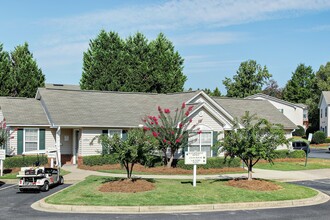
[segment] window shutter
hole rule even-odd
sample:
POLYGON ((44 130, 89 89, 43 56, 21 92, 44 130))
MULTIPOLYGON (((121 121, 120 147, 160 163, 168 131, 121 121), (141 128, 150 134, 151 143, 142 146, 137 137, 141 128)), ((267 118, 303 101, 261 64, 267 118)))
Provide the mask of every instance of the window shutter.
POLYGON ((108 133, 108 130, 102 130, 102 134, 105 135, 109 134, 108 133))
POLYGON ((18 129, 17 132, 17 154, 20 155, 23 153, 23 129, 18 129))
POLYGON ((126 140, 127 139, 127 135, 128 131, 126 130, 122 130, 122 140, 126 140))
POLYGON ((39 150, 45 150, 45 129, 39 129, 39 150))
MULTIPOLYGON (((216 146, 217 145, 219 141, 218 140, 218 133, 220 132, 214 131, 213 132, 213 146, 216 146)), ((217 155, 219 148, 219 146, 215 147, 213 147, 212 150, 212 157, 215 157, 219 155, 217 155)))

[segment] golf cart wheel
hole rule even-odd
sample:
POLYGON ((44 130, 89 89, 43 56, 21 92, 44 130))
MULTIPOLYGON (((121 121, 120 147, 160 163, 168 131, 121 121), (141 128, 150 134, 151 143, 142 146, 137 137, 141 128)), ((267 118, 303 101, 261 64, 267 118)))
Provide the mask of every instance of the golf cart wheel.
POLYGON ((49 189, 49 184, 46 180, 44 184, 40 189, 42 192, 47 192, 49 189))
POLYGON ((19 191, 21 192, 25 192, 25 190, 20 188, 19 191))
POLYGON ((64 180, 63 176, 60 176, 59 180, 59 184, 62 185, 64 184, 64 180))

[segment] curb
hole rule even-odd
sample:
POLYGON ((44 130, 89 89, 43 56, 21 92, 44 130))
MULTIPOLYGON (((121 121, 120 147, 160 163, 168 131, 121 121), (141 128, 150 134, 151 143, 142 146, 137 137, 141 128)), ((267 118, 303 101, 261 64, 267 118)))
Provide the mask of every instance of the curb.
POLYGON ((18 179, 0 179, 0 182, 4 182, 6 184, 17 184, 18 183, 18 179))
POLYGON ((204 212, 225 211, 251 210, 258 209, 281 208, 308 206, 320 204, 327 202, 330 198, 329 196, 317 190, 318 194, 314 197, 305 199, 280 201, 260 202, 234 203, 214 204, 192 205, 164 206, 90 206, 68 205, 57 205, 46 203, 45 200, 47 197, 32 204, 31 207, 36 210, 41 211, 47 212, 76 213, 83 213, 116 214, 135 214, 168 213, 204 212))

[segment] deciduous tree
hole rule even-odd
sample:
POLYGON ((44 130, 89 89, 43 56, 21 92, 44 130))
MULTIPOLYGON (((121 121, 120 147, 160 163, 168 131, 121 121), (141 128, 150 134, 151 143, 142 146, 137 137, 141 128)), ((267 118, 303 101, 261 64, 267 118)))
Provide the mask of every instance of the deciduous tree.
POLYGON ((4 45, 0 44, 0 96, 10 96, 11 94, 11 87, 12 85, 10 77, 10 72, 11 62, 9 53, 3 50, 3 46, 4 45))
POLYGON ((224 139, 221 143, 223 147, 222 150, 232 157, 238 157, 244 162, 248 169, 248 179, 252 181, 252 169, 255 164, 261 159, 267 160, 272 163, 273 158, 274 159, 275 155, 274 151, 279 145, 288 144, 288 140, 286 138, 284 133, 283 126, 278 124, 272 124, 266 120, 257 118, 256 115, 251 115, 247 111, 244 116, 240 120, 236 119, 233 130, 226 133, 224 139))
POLYGON ((254 60, 249 60, 241 63, 236 75, 233 76, 233 80, 229 78, 225 77, 225 80, 223 80, 223 84, 225 85, 227 92, 226 96, 231 97, 237 97, 242 98, 262 92, 262 87, 266 84, 268 79, 272 76, 268 71, 266 66, 263 67, 254 60))
POLYGON ((270 79, 268 83, 267 84, 266 88, 262 91, 262 93, 267 95, 281 99, 282 99, 282 93, 283 89, 279 87, 278 83, 273 79, 270 79))

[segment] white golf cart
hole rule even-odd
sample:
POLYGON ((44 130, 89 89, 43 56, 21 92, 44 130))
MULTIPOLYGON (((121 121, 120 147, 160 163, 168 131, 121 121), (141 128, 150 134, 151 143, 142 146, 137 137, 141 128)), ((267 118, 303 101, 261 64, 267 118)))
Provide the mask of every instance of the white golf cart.
MULTIPOLYGON (((52 168, 40 167, 39 165, 39 161, 37 161, 36 166, 30 167, 22 167, 21 170, 17 176, 19 179, 18 185, 18 189, 22 192, 32 189, 43 191, 48 191, 50 186, 52 186, 59 185, 64 183, 64 178, 60 174, 60 168, 57 163, 57 167, 56 168, 52 168)), ((50 153, 55 153, 56 157, 56 161, 58 161, 57 154, 56 152, 47 152, 50 153)), ((28 154, 35 154, 36 152, 31 152, 28 154)), ((37 152, 38 154, 38 155, 43 152, 37 152)), ((42 153, 45 154, 45 152, 42 153)))

